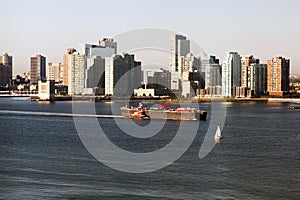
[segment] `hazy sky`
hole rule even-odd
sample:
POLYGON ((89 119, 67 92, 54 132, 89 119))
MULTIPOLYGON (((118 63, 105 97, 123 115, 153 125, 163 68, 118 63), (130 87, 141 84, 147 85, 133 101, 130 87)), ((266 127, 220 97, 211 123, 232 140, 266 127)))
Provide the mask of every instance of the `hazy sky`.
POLYGON ((192 40, 199 44, 207 53, 216 55, 222 60, 227 51, 237 51, 242 55, 252 54, 261 59, 261 63, 266 63, 268 59, 280 55, 291 59, 291 68, 292 72, 300 73, 300 1, 294 0, 253 0, 249 1, 239 0, 181 0, 131 0, 127 1, 117 0, 102 1, 98 0, 51 0, 47 1, 33 0, 22 1, 18 0, 0 0, 1 10, 0 53, 7 51, 14 59, 14 74, 18 74, 29 69, 30 57, 40 53, 47 57, 47 62, 61 62, 63 53, 68 47, 74 47, 81 51, 84 43, 95 43, 103 37, 111 37, 127 31, 149 27, 153 27, 170 30, 187 35, 192 40))

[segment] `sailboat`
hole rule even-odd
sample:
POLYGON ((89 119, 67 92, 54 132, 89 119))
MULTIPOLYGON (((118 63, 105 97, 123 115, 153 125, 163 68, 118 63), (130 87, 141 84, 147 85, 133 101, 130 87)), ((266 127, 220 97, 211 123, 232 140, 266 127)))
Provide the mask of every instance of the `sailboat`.
POLYGON ((222 137, 220 128, 219 125, 214 138, 216 142, 217 143, 221 143, 221 139, 224 137, 222 137))

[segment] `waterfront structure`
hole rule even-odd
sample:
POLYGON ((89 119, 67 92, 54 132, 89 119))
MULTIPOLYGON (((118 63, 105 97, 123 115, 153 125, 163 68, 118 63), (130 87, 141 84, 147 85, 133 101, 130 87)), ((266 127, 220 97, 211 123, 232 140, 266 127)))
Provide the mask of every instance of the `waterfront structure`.
POLYGON ((189 53, 190 53, 190 41, 185 38, 187 37, 180 35, 175 34, 170 36, 170 46, 169 63, 169 67, 172 75, 171 88, 171 89, 180 93, 181 89, 181 78, 180 76, 181 72, 181 68, 179 67, 180 57, 185 56, 189 53))
POLYGON ((141 88, 137 88, 139 89, 134 89, 134 96, 139 97, 147 97, 145 96, 151 97, 155 96, 155 89, 147 88, 148 89, 141 88))
POLYGON ((278 56, 269 61, 268 59, 267 70, 268 75, 267 82, 267 89, 269 93, 269 95, 281 96, 285 93, 289 91, 289 86, 290 66, 290 60, 280 56, 278 56))
POLYGON ((89 44, 85 44, 85 91, 89 91, 89 93, 94 93, 94 88, 99 88, 102 92, 100 93, 104 93, 105 83, 104 75, 105 69, 105 57, 110 57, 115 54, 117 54, 117 42, 114 42, 114 40, 109 38, 105 38, 99 41, 99 45, 89 44))
POLYGON ((30 60, 30 68, 31 80, 31 84, 38 84, 38 81, 41 80, 43 81, 46 80, 46 57, 43 56, 39 54, 38 53, 35 57, 31 57, 30 60))
POLYGON ((85 55, 78 52, 71 53, 73 54, 68 55, 68 84, 69 82, 68 89, 68 94, 71 95, 82 95, 84 91, 84 81, 85 83, 84 76, 84 65, 85 55))
POLYGON ((55 97, 55 84, 54 80, 49 80, 43 81, 39 80, 38 83, 38 94, 39 100, 44 101, 53 101, 55 97))
POLYGON ((47 79, 50 80, 54 80, 56 84, 57 83, 62 83, 63 81, 63 67, 61 63, 54 63, 50 62, 48 63, 47 72, 47 79))
POLYGON ((241 56, 236 52, 227 52, 225 56, 223 61, 222 68, 222 96, 225 97, 235 97, 236 95, 236 87, 240 87, 241 85, 241 56))
POLYGON ((233 97, 238 97, 242 98, 247 97, 248 92, 249 90, 245 87, 244 87, 239 86, 235 87, 235 96, 233 97))
POLYGON ((141 66, 141 62, 134 61, 134 55, 130 54, 124 54, 122 55, 114 55, 111 57, 105 57, 105 95, 124 96, 131 96, 136 88, 140 88, 142 79, 141 66))
POLYGON ((247 71, 248 67, 252 64, 259 64, 259 59, 254 58, 254 56, 252 55, 248 56, 246 56, 242 58, 242 68, 241 83, 241 87, 249 88, 248 87, 248 75, 247 71))
POLYGON ((68 64, 68 56, 76 52, 76 49, 72 48, 69 48, 64 52, 63 57, 63 61, 62 65, 63 69, 62 68, 63 74, 63 80, 62 84, 66 86, 70 85, 69 84, 68 78, 69 79, 68 73, 69 69, 68 64))
POLYGON ((0 87, 4 87, 8 89, 11 85, 12 75, 12 66, 13 68, 12 56, 11 56, 6 52, 2 55, 4 56, 0 56, 0 87))
POLYGON ((256 97, 260 97, 261 95, 265 95, 267 91, 267 64, 263 64, 253 63, 254 64, 249 64, 251 65, 247 67, 247 86, 251 92, 251 93, 246 96, 248 96, 252 97, 252 96, 256 97))

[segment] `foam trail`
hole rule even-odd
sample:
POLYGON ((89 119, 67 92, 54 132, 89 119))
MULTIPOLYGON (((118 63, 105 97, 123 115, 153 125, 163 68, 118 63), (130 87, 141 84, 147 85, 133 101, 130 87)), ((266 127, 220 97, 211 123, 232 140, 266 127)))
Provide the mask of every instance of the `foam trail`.
POLYGON ((27 115, 45 116, 50 116, 67 117, 78 117, 95 118, 123 118, 123 116, 119 115, 103 115, 85 114, 67 113, 61 113, 45 112, 41 112, 23 111, 5 110, 0 110, 0 114, 10 114, 27 115))

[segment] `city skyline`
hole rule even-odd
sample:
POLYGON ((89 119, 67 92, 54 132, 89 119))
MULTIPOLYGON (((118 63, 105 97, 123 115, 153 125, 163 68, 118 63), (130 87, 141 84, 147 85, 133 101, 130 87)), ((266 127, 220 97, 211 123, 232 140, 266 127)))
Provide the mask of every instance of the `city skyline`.
MULTIPOLYGON (((175 95, 181 97, 202 96, 206 95, 210 96, 221 95, 226 98, 233 97, 259 97, 262 95, 267 95, 283 96, 290 92, 290 60, 280 56, 268 60, 268 64, 260 64, 260 60, 256 58, 252 55, 243 57, 237 52, 227 52, 224 58, 222 65, 218 68, 219 59, 214 56, 208 56, 204 51, 200 52, 206 57, 202 59, 199 57, 194 56, 191 51, 190 41, 184 35, 171 34, 169 38, 169 72, 171 72, 171 89, 175 95)), ((129 96, 131 90, 135 89, 141 86, 146 81, 142 81, 142 66, 140 61, 134 62, 134 54, 128 54, 126 51, 121 54, 117 54, 117 42, 110 38, 104 38, 99 41, 99 45, 91 44, 85 44, 85 48, 84 55, 74 49, 68 49, 64 54, 64 65, 58 64, 48 63, 48 70, 46 73, 46 57, 39 54, 31 58, 31 67, 30 74, 32 87, 41 81, 53 80, 62 87, 60 92, 65 93, 66 86, 68 86, 68 95, 87 95, 104 94, 106 95, 121 94, 125 95, 126 87, 132 88, 127 91, 129 96), (67 85, 65 84, 64 77, 66 70, 68 75, 67 85), (119 86, 115 85, 120 81, 123 83, 119 86), (131 79, 135 86, 129 84, 131 79), (127 71, 134 70, 128 74, 127 71), (126 78, 122 77, 127 74, 126 78)), ((12 69, 12 57, 5 53, 2 57, 3 63, 1 68, 3 74, 11 75, 6 69, 12 69), (7 63, 9 59, 11 64, 7 63)), ((11 89, 11 83, 5 83, 1 85, 5 88, 11 89)), ((149 48, 145 45, 143 51, 149 48)), ((140 95, 143 91, 139 90, 140 95)))
MULTIPOLYGON (((7 52, 14 57, 13 74, 16 75, 29 70, 31 56, 39 54, 47 56, 47 62, 63 62, 63 53, 68 48, 74 48, 83 53, 84 43, 95 43, 102 38, 115 36, 128 31, 150 27, 171 30, 183 35, 201 45, 208 54, 215 55, 222 60, 227 51, 235 51, 242 55, 253 55, 259 58, 263 64, 275 56, 282 56, 291 59, 291 72, 300 74, 300 59, 297 54, 297 48, 300 42, 298 38, 300 28, 295 25, 300 14, 296 11, 300 6, 299 2, 292 0, 282 2, 278 1, 244 1, 237 3, 233 1, 204 1, 196 2, 190 1, 186 2, 172 1, 157 2, 153 1, 147 2, 132 1, 124 5, 119 1, 113 1, 106 5, 99 1, 76 2, 71 4, 67 1, 47 1, 41 4, 34 0, 23 2, 17 2, 13 1, 2 3, 2 14, 6 17, 3 21, 3 26, 7 31, 3 31, 0 40, 0 52, 7 52), (181 10, 180 14, 174 14, 174 10, 181 10), (42 24, 40 29, 34 28, 37 24, 42 24), (245 15, 245 10, 250 11, 245 15), (44 12, 52 10, 56 12, 44 12), (111 9, 115 10, 112 15, 111 9)), ((120 43, 119 53, 129 48, 120 43)), ((168 65, 168 59, 162 62, 168 65)))

